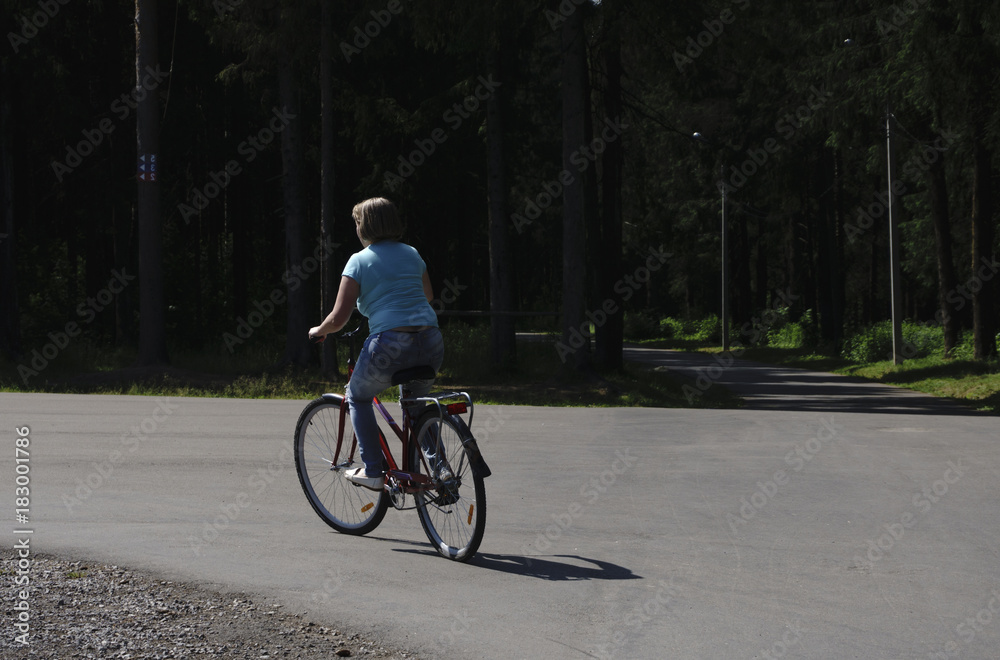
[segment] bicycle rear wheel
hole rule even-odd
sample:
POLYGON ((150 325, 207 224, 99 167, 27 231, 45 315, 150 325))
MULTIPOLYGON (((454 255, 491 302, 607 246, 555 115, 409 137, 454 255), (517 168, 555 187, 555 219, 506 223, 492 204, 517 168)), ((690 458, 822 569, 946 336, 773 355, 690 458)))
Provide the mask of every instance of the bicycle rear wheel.
POLYGON ((463 443, 463 439, 472 437, 463 419, 446 414, 442 418, 433 406, 417 422, 416 442, 410 446, 410 468, 427 475, 433 480, 439 482, 435 488, 415 494, 416 506, 422 526, 432 544, 443 557, 458 561, 469 561, 478 550, 484 534, 486 515, 486 500, 483 476, 472 468, 470 452, 463 443), (453 476, 442 481, 438 478, 443 470, 450 471, 453 476))
POLYGON ((389 503, 389 495, 384 491, 374 491, 354 485, 345 478, 345 471, 362 465, 355 435, 343 395, 328 394, 310 402, 301 413, 296 426, 294 438, 295 463, 299 479, 306 496, 316 513, 329 525, 340 532, 353 535, 363 535, 376 528, 385 516, 389 503))

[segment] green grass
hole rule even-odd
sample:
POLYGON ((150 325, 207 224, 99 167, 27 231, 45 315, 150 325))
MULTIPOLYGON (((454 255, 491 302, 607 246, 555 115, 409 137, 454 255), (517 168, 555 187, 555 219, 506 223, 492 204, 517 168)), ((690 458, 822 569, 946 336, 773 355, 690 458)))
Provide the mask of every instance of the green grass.
POLYGON ((800 349, 779 349, 763 347, 745 350, 742 357, 746 359, 844 375, 901 387, 940 397, 953 399, 985 412, 1000 413, 1000 365, 995 361, 986 362, 963 359, 946 359, 939 354, 905 360, 897 366, 890 360, 862 363, 853 362, 842 358, 810 354, 800 349))
MULTIPOLYGON (((273 399, 311 399, 325 392, 343 392, 344 374, 328 380, 318 368, 292 369, 273 366, 280 356, 280 347, 239 346, 234 353, 172 351, 172 365, 149 370, 133 367, 135 353, 123 350, 108 351, 82 342, 65 350, 25 383, 18 373, 16 364, 0 363, 0 391, 273 399)), ((681 377, 633 364, 613 374, 582 374, 571 371, 560 360, 552 340, 540 335, 519 343, 517 365, 497 369, 490 362, 488 328, 453 324, 445 328, 446 358, 437 382, 437 389, 467 390, 478 404, 560 406, 690 407, 682 388, 692 383, 681 377)), ((696 407, 725 408, 738 407, 742 400, 721 388, 714 388, 693 402, 696 407)), ((341 341, 338 361, 343 372, 350 347, 341 341)), ((382 393, 381 398, 392 401, 398 396, 394 387, 382 393)))
POLYGON ((938 396, 950 398, 973 404, 980 410, 996 413, 1000 412, 1000 366, 996 362, 988 363, 966 360, 945 360, 940 357, 933 356, 904 361, 902 365, 893 365, 890 361, 845 367, 839 372, 906 388, 938 396))
MULTIPOLYGON (((173 364, 165 369, 134 369, 135 352, 103 349, 81 341, 69 347, 25 383, 18 374, 17 365, 0 361, 0 391, 245 398, 310 399, 324 392, 343 392, 344 377, 328 379, 317 369, 290 369, 274 367, 282 347, 268 341, 238 347, 234 353, 172 351, 173 364)), ((553 346, 554 336, 536 335, 532 341, 519 341, 517 365, 496 369, 488 358, 488 328, 453 324, 445 328, 446 355, 437 388, 467 390, 479 404, 566 406, 691 407, 738 408, 743 402, 723 388, 712 388, 689 404, 683 393, 683 386, 692 382, 674 374, 630 364, 617 373, 584 375, 565 368, 553 346)), ((1000 366, 996 361, 984 363, 966 359, 945 360, 938 351, 894 365, 889 361, 860 362, 813 353, 804 348, 763 346, 743 350, 742 358, 862 378, 962 401, 985 411, 1000 412, 1000 366)), ((707 332, 708 324, 695 325, 692 333, 639 341, 645 347, 719 353, 718 339, 707 332)), ((347 344, 341 343, 338 360, 343 372, 348 352, 347 344)), ((395 400, 395 390, 384 391, 382 399, 395 400)))
MULTIPOLYGON (((968 339, 955 350, 959 358, 945 359, 934 335, 930 337, 926 327, 917 326, 912 345, 928 346, 923 355, 905 360, 900 365, 894 365, 891 360, 857 361, 835 356, 818 354, 803 346, 782 347, 764 346, 743 349, 739 356, 744 359, 849 376, 909 389, 935 396, 953 399, 983 412, 1000 413, 1000 364, 995 360, 984 362, 966 358, 972 354, 968 339)), ((648 348, 666 348, 715 354, 723 352, 717 337, 704 338, 704 330, 699 333, 677 334, 673 337, 642 340, 639 344, 648 348)), ((887 349, 883 346, 871 352, 875 354, 885 354, 887 349)))

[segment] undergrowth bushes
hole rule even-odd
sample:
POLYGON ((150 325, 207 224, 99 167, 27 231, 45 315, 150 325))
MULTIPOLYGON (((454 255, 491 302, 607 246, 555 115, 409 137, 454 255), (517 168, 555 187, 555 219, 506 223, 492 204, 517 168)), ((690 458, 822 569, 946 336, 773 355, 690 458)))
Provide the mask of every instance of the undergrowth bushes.
MULTIPOLYGON (((812 310, 807 310, 796 320, 790 320, 788 307, 779 307, 755 316, 751 323, 730 329, 732 346, 796 349, 837 356, 855 363, 868 363, 893 360, 892 324, 889 320, 858 329, 848 334, 838 352, 834 347, 821 344, 818 324, 812 310)), ((720 319, 714 315, 698 320, 690 320, 668 317, 659 320, 655 331, 651 328, 650 315, 634 315, 632 324, 626 323, 626 337, 630 339, 660 338, 674 341, 678 343, 711 344, 720 342, 720 319), (629 333, 630 329, 641 328, 641 332, 629 333)), ((901 351, 904 358, 911 359, 935 356, 944 357, 944 339, 943 328, 937 324, 905 321, 903 325, 903 346, 901 351)), ((966 331, 950 357, 960 360, 973 360, 973 347, 972 332, 966 331)), ((1000 348, 1000 334, 997 339, 1000 348)))

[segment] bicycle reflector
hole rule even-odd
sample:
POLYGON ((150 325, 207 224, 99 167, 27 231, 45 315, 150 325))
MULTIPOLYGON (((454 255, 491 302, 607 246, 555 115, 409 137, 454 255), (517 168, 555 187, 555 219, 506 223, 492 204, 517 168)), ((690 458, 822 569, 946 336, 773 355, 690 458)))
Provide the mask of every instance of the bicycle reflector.
POLYGON ((449 414, 454 415, 462 414, 467 412, 467 404, 464 402, 457 402, 446 405, 446 409, 449 414))

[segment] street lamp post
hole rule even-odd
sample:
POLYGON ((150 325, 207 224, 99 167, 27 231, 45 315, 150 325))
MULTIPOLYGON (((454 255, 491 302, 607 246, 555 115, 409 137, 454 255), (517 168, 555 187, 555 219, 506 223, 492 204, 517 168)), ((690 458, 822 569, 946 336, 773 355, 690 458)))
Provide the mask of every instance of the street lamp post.
POLYGON ((898 222, 899 216, 896 191, 894 189, 893 175, 897 172, 896 153, 893 143, 891 122, 893 118, 890 105, 887 101, 886 106, 887 187, 887 192, 889 200, 888 209, 889 238, 890 248, 890 273, 892 326, 893 346, 893 363, 897 365, 903 362, 901 273, 900 268, 900 251, 898 222))
MULTIPOLYGON (((887 165, 887 182, 890 259, 890 284, 893 349, 893 363, 897 365, 903 363, 902 306, 900 256, 898 196, 894 187, 894 176, 897 170, 896 153, 892 137, 892 122, 894 118, 887 94, 885 110, 885 122, 887 165)), ((847 37, 842 44, 846 47, 855 47, 855 41, 847 37)))
POLYGON ((726 213, 727 206, 726 201, 725 166, 724 161, 720 168, 721 210, 721 293, 721 329, 722 351, 729 351, 729 275, 728 252, 728 229, 726 213))

